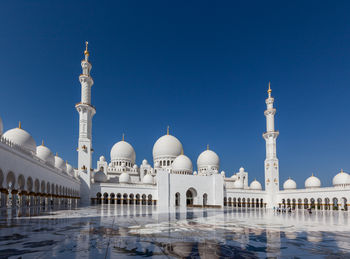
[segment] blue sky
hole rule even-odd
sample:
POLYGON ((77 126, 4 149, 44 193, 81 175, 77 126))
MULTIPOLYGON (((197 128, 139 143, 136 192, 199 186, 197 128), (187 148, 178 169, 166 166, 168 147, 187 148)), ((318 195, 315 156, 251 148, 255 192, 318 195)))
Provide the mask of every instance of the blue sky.
POLYGON ((152 160, 152 147, 157 138, 166 133, 166 126, 170 124, 170 130, 183 144, 185 153, 196 163, 197 156, 209 145, 221 157, 221 167, 229 176, 243 165, 249 173, 250 180, 256 178, 263 182, 263 163, 265 156, 265 144, 261 134, 266 130, 264 114, 267 85, 270 80, 276 107, 276 129, 280 131, 277 148, 280 165, 281 183, 290 176, 302 187, 307 176, 313 173, 321 178, 323 185, 330 185, 332 177, 342 168, 346 171, 350 171, 350 40, 350 1, 248 1, 9 1, 0 3, 0 86, 1 92, 0 113, 6 130, 17 126, 21 119, 23 128, 31 133, 39 145, 42 138, 52 150, 76 166, 77 158, 78 115, 73 105, 80 101, 80 85, 78 80, 85 39, 90 42, 90 60, 93 66, 92 75, 95 82, 92 91, 92 102, 97 110, 93 123, 94 167, 99 156, 104 154, 109 160, 109 152, 114 143, 120 140, 123 132, 136 151, 137 164, 143 159, 152 160))

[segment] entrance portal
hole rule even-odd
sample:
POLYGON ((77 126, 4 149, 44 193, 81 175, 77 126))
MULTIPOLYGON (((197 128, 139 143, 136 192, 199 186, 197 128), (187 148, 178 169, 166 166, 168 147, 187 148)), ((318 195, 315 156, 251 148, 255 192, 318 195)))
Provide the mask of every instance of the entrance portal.
POLYGON ((193 206, 194 204, 194 199, 196 198, 197 194, 196 190, 192 188, 191 188, 187 190, 186 195, 186 205, 189 206, 193 206))

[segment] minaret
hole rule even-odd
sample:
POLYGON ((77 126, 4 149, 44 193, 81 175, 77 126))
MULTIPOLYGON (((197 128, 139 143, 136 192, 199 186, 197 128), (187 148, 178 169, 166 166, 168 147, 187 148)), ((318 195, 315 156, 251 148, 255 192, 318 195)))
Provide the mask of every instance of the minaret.
POLYGON ((91 88, 94 82, 90 75, 90 72, 92 67, 88 60, 89 59, 88 42, 86 42, 86 48, 84 52, 85 58, 81 61, 82 73, 79 77, 79 79, 81 86, 81 102, 76 104, 76 108, 79 114, 79 132, 78 149, 77 147, 78 155, 78 174, 81 180, 81 186, 80 190, 81 202, 84 205, 90 205, 90 189, 91 181, 92 161, 92 118, 96 112, 95 108, 91 104, 91 88))
POLYGON ((266 133, 263 134, 263 138, 265 139, 266 143, 266 148, 265 171, 265 190, 267 193, 267 207, 270 208, 277 206, 276 194, 278 193, 279 189, 279 163, 276 152, 276 142, 279 132, 275 131, 274 120, 274 116, 277 110, 273 107, 274 99, 271 95, 272 90, 271 89, 269 81, 268 96, 265 102, 266 102, 267 108, 264 113, 266 117, 266 133))

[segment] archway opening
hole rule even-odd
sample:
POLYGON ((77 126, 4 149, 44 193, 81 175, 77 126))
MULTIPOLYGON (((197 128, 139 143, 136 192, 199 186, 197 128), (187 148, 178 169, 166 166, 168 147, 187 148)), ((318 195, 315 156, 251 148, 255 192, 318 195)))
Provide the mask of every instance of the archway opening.
POLYGON ((111 193, 110 198, 110 202, 111 204, 115 204, 115 194, 113 193, 111 193))
POLYGON ((177 192, 175 195, 175 206, 180 206, 180 193, 177 192))
POLYGON ((347 205, 347 200, 344 196, 341 200, 342 200, 342 210, 348 211, 346 210, 348 210, 347 205))
POLYGON ((129 197, 129 204, 132 204, 133 206, 134 202, 134 194, 130 194, 129 197))
MULTIPOLYGON (((208 195, 206 194, 207 193, 203 194, 203 205, 204 207, 207 206, 208 195)), ((231 198, 229 198, 230 202, 229 200, 230 207, 231 205, 231 198)))
POLYGON ((108 204, 108 193, 104 193, 103 198, 104 196, 104 204, 108 204))
POLYGON ((148 196, 148 205, 152 205, 152 199, 153 201, 152 196, 150 193, 148 196))
POLYGON ((186 205, 189 206, 193 206, 194 204, 194 199, 196 198, 197 194, 196 190, 192 188, 191 188, 187 190, 186 195, 186 205))

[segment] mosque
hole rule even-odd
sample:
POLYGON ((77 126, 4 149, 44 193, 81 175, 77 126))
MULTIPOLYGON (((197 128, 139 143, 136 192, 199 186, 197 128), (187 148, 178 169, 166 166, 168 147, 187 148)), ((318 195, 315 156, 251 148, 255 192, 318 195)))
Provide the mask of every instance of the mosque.
POLYGON ((225 172, 220 170, 220 157, 208 147, 197 158, 197 171, 194 171, 192 161, 185 155, 180 140, 170 134, 168 128, 167 133, 156 141, 153 147, 153 161, 150 162, 144 159, 140 165, 136 164, 136 154, 132 145, 123 139, 114 144, 110 152, 110 161, 103 156, 93 166, 92 155, 93 151, 92 138, 92 119, 97 109, 91 104, 91 88, 94 83, 91 74, 92 65, 89 61, 89 53, 87 42, 82 63, 82 73, 79 77, 81 88, 81 101, 74 106, 79 114, 78 165, 74 168, 51 150, 43 143, 39 146, 29 133, 19 124, 18 128, 10 129, 3 133, 3 122, 0 118, 0 207, 60 205, 65 204, 76 204, 85 205, 107 203, 114 204, 157 206, 165 208, 184 207, 212 207, 216 208, 231 207, 261 208, 288 207, 295 209, 338 210, 348 210, 350 196, 350 175, 342 170, 333 177, 333 187, 322 187, 318 176, 312 175, 306 179, 304 188, 297 189, 296 182, 290 178, 285 180, 280 190, 279 163, 276 149, 279 132, 275 130, 274 116, 276 112, 270 84, 267 93, 265 116, 266 120, 266 132, 262 135, 266 143, 266 158, 264 162, 264 189, 261 183, 255 180, 249 183, 248 174, 242 166, 232 177, 226 177, 225 172))

